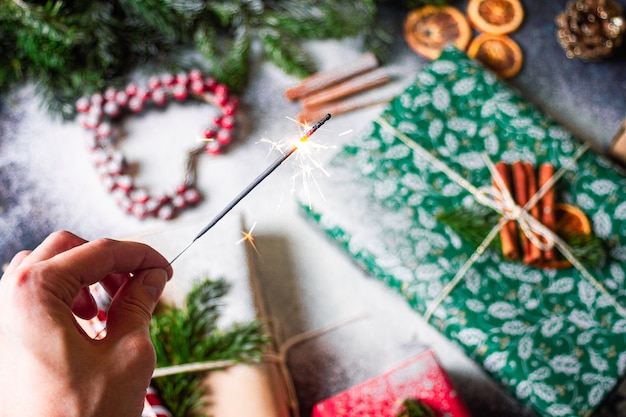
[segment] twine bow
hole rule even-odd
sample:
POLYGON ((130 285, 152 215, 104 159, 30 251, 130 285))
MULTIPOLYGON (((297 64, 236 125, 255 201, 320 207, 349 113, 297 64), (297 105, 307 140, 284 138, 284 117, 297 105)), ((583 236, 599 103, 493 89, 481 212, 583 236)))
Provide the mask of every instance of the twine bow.
POLYGON ((389 129, 397 138, 432 165, 443 172, 453 181, 469 192, 478 203, 490 208, 502 215, 501 219, 490 231, 475 251, 461 267, 453 278, 427 307, 424 316, 427 323, 443 301, 463 279, 472 266, 481 256, 506 223, 512 220, 517 222, 523 232, 534 244, 543 249, 558 248, 561 253, 607 300, 609 304, 615 308, 617 313, 626 319, 626 311, 606 289, 585 267, 574 255, 570 246, 554 232, 532 216, 529 212, 556 183, 590 147, 588 143, 583 144, 567 163, 562 166, 529 200, 522 208, 514 200, 492 162, 487 155, 483 154, 486 165, 499 188, 500 192, 476 187, 452 169, 445 163, 382 118, 374 120, 382 127, 389 129))

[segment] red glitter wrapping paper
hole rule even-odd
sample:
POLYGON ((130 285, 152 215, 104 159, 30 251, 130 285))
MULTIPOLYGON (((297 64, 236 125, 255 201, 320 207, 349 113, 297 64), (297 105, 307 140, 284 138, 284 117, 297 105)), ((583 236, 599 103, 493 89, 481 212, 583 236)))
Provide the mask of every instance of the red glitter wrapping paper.
POLYGON ((420 400, 438 413, 442 417, 469 417, 470 415, 447 375, 440 365, 433 351, 427 350, 387 372, 339 393, 334 396, 316 404, 313 408, 312 417, 337 417, 341 416, 360 417, 376 416, 381 417, 395 417, 400 410, 400 406, 405 399, 410 398, 420 400))

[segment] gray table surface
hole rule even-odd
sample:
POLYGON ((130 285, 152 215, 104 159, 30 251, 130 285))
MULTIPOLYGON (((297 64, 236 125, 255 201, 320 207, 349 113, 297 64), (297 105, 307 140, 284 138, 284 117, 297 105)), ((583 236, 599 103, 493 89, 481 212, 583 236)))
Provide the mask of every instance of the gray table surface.
MULTIPOLYGON (((346 256, 307 222, 298 211, 291 191, 297 168, 292 164, 285 164, 255 190, 193 251, 178 266, 178 295, 184 291, 195 270, 207 268, 210 272, 238 281, 245 280, 245 260, 242 253, 231 245, 239 236, 239 216, 254 228, 264 291, 287 337, 335 324, 355 315, 362 319, 293 347, 287 359, 298 391, 302 416, 307 416, 315 402, 384 371, 427 348, 433 348, 474 416, 529 416, 533 414, 513 400, 476 365, 411 311, 400 297, 359 270, 346 256)), ((0 108, 0 263, 8 262, 17 250, 35 247, 47 234, 58 229, 68 229, 90 240, 101 236, 144 239, 169 256, 184 246, 193 234, 276 157, 262 138, 277 140, 298 135, 298 127, 287 118, 297 115, 299 106, 284 99, 284 90, 298 82, 266 62, 256 61, 252 80, 242 99, 237 139, 223 156, 200 158, 198 183, 206 198, 198 207, 169 222, 151 219, 139 220, 122 212, 103 188, 91 164, 85 145, 86 132, 75 123, 52 120, 40 106, 32 85, 7 93, 0 108)), ((523 71, 509 83, 521 94, 603 154, 626 114, 626 55, 623 51, 612 59, 596 63, 568 60, 556 42, 553 18, 564 8, 565 1, 525 1, 526 21, 514 35, 526 55, 523 71)), ((126 156, 141 163, 140 181, 156 189, 175 186, 181 177, 185 150, 193 145, 207 118, 207 105, 173 105, 162 112, 148 112, 125 123, 130 135, 123 145, 126 156)), ((380 94, 400 93, 427 62, 410 51, 401 34, 403 12, 393 9, 384 9, 381 22, 395 37, 387 67, 394 77, 393 82, 379 90, 380 94)), ((363 130, 384 107, 379 105, 333 118, 316 136, 319 141, 339 147, 363 130)), ((363 52, 361 41, 357 38, 338 41, 313 41, 306 45, 324 71, 354 60, 363 52)), ((250 317, 249 296, 242 292, 241 298, 233 297, 233 319, 250 317)), ((322 161, 333 156, 334 148, 321 152, 322 161)))

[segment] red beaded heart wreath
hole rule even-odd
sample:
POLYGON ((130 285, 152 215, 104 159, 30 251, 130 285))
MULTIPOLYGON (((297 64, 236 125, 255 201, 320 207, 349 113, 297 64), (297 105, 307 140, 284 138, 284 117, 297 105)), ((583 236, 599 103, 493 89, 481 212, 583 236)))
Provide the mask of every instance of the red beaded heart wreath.
POLYGON ((106 188, 114 195, 119 205, 128 212, 140 218, 151 216, 166 220, 173 218, 182 210, 199 202, 202 197, 196 187, 196 176, 194 166, 194 159, 203 152, 213 155, 219 154, 231 141, 238 101, 236 97, 229 96, 228 88, 211 77, 205 77, 198 69, 187 73, 181 73, 175 76, 169 74, 159 77, 152 77, 148 80, 146 89, 130 83, 122 92, 109 87, 103 94, 97 93, 89 97, 83 97, 77 101, 78 121, 84 127, 94 133, 87 145, 92 154, 94 163, 106 188), (128 164, 123 154, 115 147, 119 133, 114 123, 125 114, 138 114, 151 105, 159 107, 165 106, 170 98, 180 101, 195 98, 217 105, 220 112, 202 134, 207 141, 188 152, 184 181, 173 192, 152 197, 146 189, 136 185, 133 178, 128 172, 128 164))

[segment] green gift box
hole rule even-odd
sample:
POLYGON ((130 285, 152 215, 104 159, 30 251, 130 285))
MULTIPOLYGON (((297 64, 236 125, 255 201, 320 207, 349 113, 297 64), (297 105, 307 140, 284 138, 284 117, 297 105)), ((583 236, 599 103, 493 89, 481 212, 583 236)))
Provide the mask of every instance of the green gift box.
POLYGON ((521 401, 529 405, 541 416, 589 416, 619 381, 626 366, 626 314, 622 306, 626 301, 626 177, 611 164, 513 91, 490 72, 458 50, 449 49, 419 73, 414 83, 395 99, 358 139, 343 147, 326 168, 331 175, 319 183, 325 198, 300 200, 304 212, 368 272, 402 294, 414 310, 456 344, 521 401), (559 269, 542 269, 503 259, 499 251, 467 241, 437 218, 439 212, 454 207, 476 208, 493 181, 488 161, 528 161, 537 166, 548 161, 556 168, 558 180, 553 186, 560 200, 579 207, 590 219, 595 235, 601 238, 607 254, 599 265, 589 266, 574 257, 574 267, 559 269))

